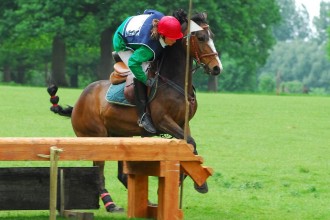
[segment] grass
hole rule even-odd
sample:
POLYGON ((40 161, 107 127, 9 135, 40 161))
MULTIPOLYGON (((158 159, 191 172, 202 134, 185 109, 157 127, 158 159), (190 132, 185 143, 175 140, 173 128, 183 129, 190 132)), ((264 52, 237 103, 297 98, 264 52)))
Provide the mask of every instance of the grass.
MULTIPOLYGON (((199 154, 204 157, 204 165, 212 167, 216 173, 208 181, 210 190, 208 194, 199 194, 193 190, 193 183, 189 178, 185 181, 183 202, 185 219, 234 219, 329 219, 330 190, 329 186, 330 178, 330 143, 329 139, 330 123, 330 97, 253 95, 243 94, 222 94, 198 93, 199 108, 194 118, 191 122, 191 130, 197 144, 199 154)), ((69 120, 55 115, 49 111, 49 96, 44 88, 0 86, 0 137, 67 137, 74 136, 69 120)), ((109 162, 106 169, 107 187, 114 198, 119 205, 127 209, 127 192, 116 178, 116 162, 109 162)), ((37 220, 48 219, 48 211, 0 211, 0 219, 37 220)), ((81 91, 74 89, 60 89, 58 93, 62 105, 69 104, 73 105, 81 91)), ((126 219, 125 214, 108 214, 102 208, 94 212, 97 219, 126 219)), ((9 162, 0 162, 0 166, 48 166, 48 163, 26 162, 17 163, 9 162)), ((151 197, 154 202, 156 197, 155 179, 151 179, 153 183, 151 197)), ((85 162, 78 165, 89 166, 90 163, 85 162)), ((61 165, 67 165, 61 161, 61 165)))

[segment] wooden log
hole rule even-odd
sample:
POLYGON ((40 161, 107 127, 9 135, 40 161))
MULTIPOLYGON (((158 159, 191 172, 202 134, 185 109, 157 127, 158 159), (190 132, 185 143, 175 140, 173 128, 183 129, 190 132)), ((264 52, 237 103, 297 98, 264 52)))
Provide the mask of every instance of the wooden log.
POLYGON ((27 160, 31 161, 48 160, 39 156, 48 155, 50 147, 55 146, 63 150, 59 159, 60 160, 72 161, 79 160, 94 160, 98 161, 102 160, 123 161, 158 161, 169 160, 192 161, 200 161, 201 157, 195 157, 192 153, 192 146, 183 140, 154 138, 82 138, 0 138, 0 160, 7 161, 27 160))

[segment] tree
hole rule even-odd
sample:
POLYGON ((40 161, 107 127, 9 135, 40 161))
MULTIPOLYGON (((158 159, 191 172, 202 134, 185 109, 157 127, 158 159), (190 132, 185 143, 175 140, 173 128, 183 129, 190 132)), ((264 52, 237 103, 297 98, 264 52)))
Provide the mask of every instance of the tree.
POLYGON ((260 76, 270 75, 274 78, 277 73, 281 72, 281 83, 297 82, 311 89, 324 88, 326 92, 330 92, 330 64, 326 57, 326 53, 325 49, 322 45, 318 45, 315 41, 309 41, 296 40, 289 42, 279 42, 275 47, 265 66, 261 70, 260 76))
POLYGON ((275 38, 279 41, 283 41, 297 39, 303 39, 311 37, 311 31, 309 23, 309 15, 307 10, 305 6, 297 7, 294 0, 277 0, 280 9, 281 17, 281 21, 274 29, 274 34, 275 38))
POLYGON ((232 65, 224 65, 224 72, 222 82, 222 88, 225 88, 231 91, 237 90, 246 91, 254 91, 256 88, 256 70, 265 63, 269 53, 269 49, 276 43, 272 33, 273 27, 279 21, 280 17, 279 10, 276 1, 266 0, 268 1, 261 0, 255 1, 251 4, 245 1, 241 0, 239 1, 222 1, 219 4, 219 14, 221 15, 219 32, 220 36, 219 43, 221 50, 227 53, 232 65))
MULTIPOLYGON (((9 5, 1 16, 7 25, 0 24, 0 37, 6 36, 5 41, 19 41, 23 46, 26 40, 31 38, 38 39, 46 36, 54 47, 54 57, 52 67, 58 66, 59 70, 53 69, 52 78, 65 84, 69 74, 71 84, 79 78, 76 74, 80 72, 86 73, 81 68, 87 66, 78 60, 85 61, 83 51, 94 51, 99 50, 99 56, 91 59, 94 64, 94 60, 99 60, 97 68, 97 78, 102 79, 107 78, 112 66, 111 52, 112 48, 112 36, 119 24, 128 16, 134 15, 148 8, 154 8, 168 14, 179 8, 187 9, 188 5, 186 0, 171 1, 167 0, 151 1, 139 1, 132 4, 131 1, 125 0, 116 3, 112 0, 73 0, 69 1, 63 0, 46 0, 42 1, 34 0, 25 1, 17 0, 14 5, 9 5), (63 65, 67 66, 68 60, 74 64, 75 68, 64 68, 63 65), (56 55, 55 49, 62 48, 61 53, 56 55), (73 54, 78 57, 70 58, 73 54), (66 73, 70 70, 74 73, 66 73), (6 34, 9 30, 11 34, 6 34), (56 65, 55 60, 59 61, 56 65)), ((229 70, 225 65, 225 71, 222 77, 210 79, 210 84, 215 85, 218 79, 221 90, 227 88, 238 90, 252 90, 256 88, 256 69, 265 62, 269 50, 275 42, 272 33, 273 26, 279 19, 279 12, 275 0, 258 0, 250 4, 244 0, 226 1, 210 0, 206 3, 199 1, 194 2, 194 11, 205 11, 209 14, 208 21, 216 37, 215 44, 222 56, 232 60, 239 66, 231 65, 229 70), (234 83, 225 79, 227 78, 234 79, 234 83), (231 85, 222 85, 223 81, 231 85), (228 74, 234 74, 233 78, 228 74)))
POLYGON ((313 21, 314 24, 316 28, 317 34, 316 39, 319 44, 325 44, 328 38, 327 29, 330 28, 330 13, 329 15, 330 7, 330 2, 326 2, 322 1, 320 4, 320 13, 319 17, 315 17, 313 21))

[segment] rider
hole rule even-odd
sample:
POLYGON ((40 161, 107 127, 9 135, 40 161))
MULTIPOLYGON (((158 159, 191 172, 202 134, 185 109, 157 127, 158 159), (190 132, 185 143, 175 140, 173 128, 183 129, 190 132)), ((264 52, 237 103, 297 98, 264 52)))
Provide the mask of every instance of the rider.
POLYGON ((146 73, 148 65, 146 62, 149 62, 155 60, 165 46, 171 46, 179 39, 183 37, 181 30, 181 26, 179 22, 175 17, 167 16, 155 10, 145 10, 143 14, 135 16, 129 17, 119 26, 114 35, 113 40, 113 47, 123 61, 130 69, 134 76, 134 83, 135 97, 139 119, 138 121, 138 125, 151 133, 156 133, 156 130, 148 113, 146 113, 147 97, 147 86, 150 87, 154 84, 154 79, 148 79, 146 73))

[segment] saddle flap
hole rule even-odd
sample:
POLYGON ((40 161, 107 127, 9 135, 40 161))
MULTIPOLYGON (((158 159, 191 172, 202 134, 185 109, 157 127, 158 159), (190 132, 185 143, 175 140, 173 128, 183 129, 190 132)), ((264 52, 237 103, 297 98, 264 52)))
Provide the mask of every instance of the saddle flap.
POLYGON ((120 74, 121 76, 125 76, 129 75, 131 71, 130 70, 126 65, 124 62, 118 62, 114 64, 114 70, 120 74))

